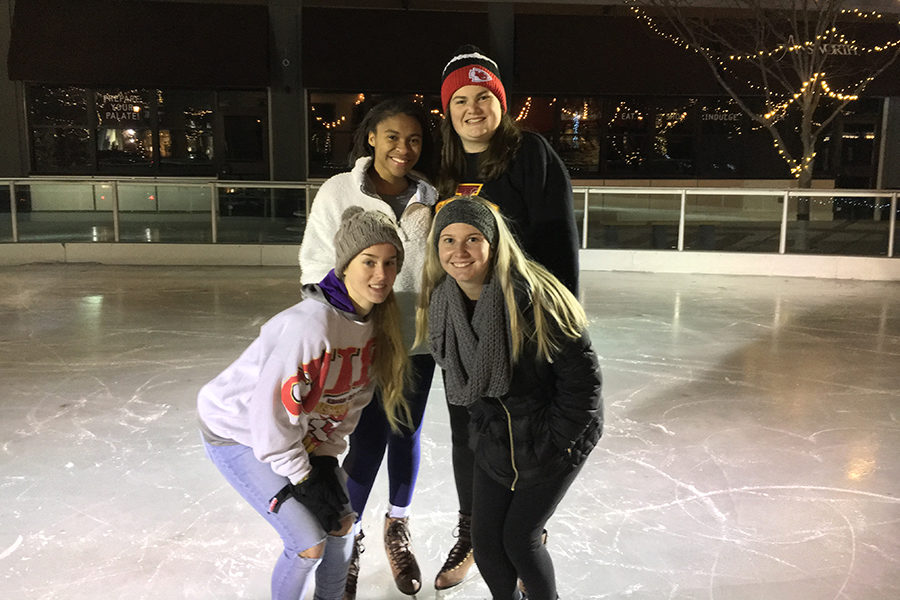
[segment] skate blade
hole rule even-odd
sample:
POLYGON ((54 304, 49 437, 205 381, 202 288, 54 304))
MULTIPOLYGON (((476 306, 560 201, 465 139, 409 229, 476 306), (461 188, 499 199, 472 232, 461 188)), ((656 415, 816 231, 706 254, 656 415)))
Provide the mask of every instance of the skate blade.
POLYGON ((455 599, 462 600, 467 597, 461 594, 470 587, 468 584, 481 577, 476 567, 474 564, 463 579, 457 584, 451 587, 439 590, 435 590, 435 600, 453 600, 455 599))

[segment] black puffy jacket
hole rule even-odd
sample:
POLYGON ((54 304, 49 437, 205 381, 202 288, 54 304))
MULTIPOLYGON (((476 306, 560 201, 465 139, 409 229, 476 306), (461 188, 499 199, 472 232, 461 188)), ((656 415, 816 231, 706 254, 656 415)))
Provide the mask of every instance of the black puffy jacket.
POLYGON ((510 391, 502 398, 483 398, 470 405, 470 444, 475 454, 476 463, 493 479, 512 489, 524 488, 559 476, 582 463, 601 437, 603 422, 600 368, 588 335, 586 331, 579 339, 565 338, 552 363, 538 358, 536 344, 527 341, 512 372, 510 391))

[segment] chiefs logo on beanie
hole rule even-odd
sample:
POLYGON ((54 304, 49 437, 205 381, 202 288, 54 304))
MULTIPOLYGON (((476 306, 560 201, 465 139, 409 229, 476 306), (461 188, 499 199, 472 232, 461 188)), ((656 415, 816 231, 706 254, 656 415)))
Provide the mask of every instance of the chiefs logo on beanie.
POLYGON ((450 100, 455 92, 462 87, 469 85, 475 85, 486 88, 498 98, 504 113, 507 109, 506 96, 504 87, 499 76, 499 68, 497 63, 482 53, 478 47, 471 45, 464 45, 457 50, 454 55, 444 68, 442 76, 441 96, 442 106, 446 112, 450 100))

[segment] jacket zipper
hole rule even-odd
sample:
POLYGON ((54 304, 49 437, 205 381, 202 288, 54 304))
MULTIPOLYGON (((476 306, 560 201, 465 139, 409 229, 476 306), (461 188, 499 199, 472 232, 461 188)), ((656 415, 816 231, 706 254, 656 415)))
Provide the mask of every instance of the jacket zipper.
POLYGON ((510 454, 511 466, 514 473, 514 478, 510 487, 510 491, 515 491, 515 486, 517 482, 519 475, 516 465, 515 459, 514 444, 513 436, 511 415, 502 400, 498 400, 507 415, 507 423, 510 446, 510 454))

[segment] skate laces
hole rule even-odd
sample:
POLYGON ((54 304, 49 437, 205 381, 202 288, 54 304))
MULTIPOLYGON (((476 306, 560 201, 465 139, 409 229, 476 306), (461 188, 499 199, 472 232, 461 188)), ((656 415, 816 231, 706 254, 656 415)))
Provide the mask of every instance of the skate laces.
POLYGON ((413 556, 410 548, 411 540, 410 533, 405 519, 392 519, 386 534, 387 544, 389 550, 391 562, 395 565, 398 570, 404 570, 412 564, 413 556))
POLYGON ((463 537, 457 526, 453 535, 458 539, 451 549, 443 566, 441 572, 452 570, 460 566, 468 557, 472 553, 472 548, 469 536, 463 537))
POLYGON ((344 599, 351 598, 355 599, 357 588, 357 583, 360 565, 359 560, 360 555, 366 550, 361 541, 365 536, 361 530, 354 539, 353 551, 351 555, 351 560, 348 569, 346 581, 344 599))

